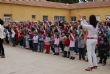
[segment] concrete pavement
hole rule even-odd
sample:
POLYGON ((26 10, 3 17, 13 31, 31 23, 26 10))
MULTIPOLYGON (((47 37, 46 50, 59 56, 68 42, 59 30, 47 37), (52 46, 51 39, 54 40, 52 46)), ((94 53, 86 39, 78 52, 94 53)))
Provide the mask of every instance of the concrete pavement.
POLYGON ((110 60, 108 60, 108 64, 105 66, 99 65, 99 68, 96 70, 91 71, 93 72, 87 72, 83 69, 87 68, 88 64, 88 63, 83 61, 79 61, 77 57, 75 60, 71 60, 67 58, 64 58, 60 56, 57 56, 49 54, 40 53, 32 52, 31 50, 23 49, 25 48, 16 47, 12 47, 8 45, 4 45, 6 54, 6 58, 4 59, 0 58, 0 74, 110 74, 110 60))

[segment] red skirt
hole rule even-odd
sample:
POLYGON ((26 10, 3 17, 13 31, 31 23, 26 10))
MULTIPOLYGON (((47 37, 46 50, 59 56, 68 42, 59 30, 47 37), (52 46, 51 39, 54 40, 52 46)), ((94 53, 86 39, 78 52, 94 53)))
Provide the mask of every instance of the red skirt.
POLYGON ((50 53, 50 45, 44 45, 44 47, 46 51, 45 53, 48 54, 50 53))

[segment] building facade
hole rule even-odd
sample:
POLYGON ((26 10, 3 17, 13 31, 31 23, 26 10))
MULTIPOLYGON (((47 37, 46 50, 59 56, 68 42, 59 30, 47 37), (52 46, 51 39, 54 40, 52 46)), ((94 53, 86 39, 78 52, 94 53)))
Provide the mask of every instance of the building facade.
POLYGON ((25 21, 29 20, 32 21, 36 21, 41 20, 39 21, 47 20, 51 21, 62 20, 70 21, 72 20, 76 21, 74 20, 79 20, 81 16, 86 16, 88 20, 89 15, 94 14, 97 16, 97 20, 102 21, 106 20, 107 17, 110 17, 110 1, 92 2, 83 3, 69 4, 58 3, 52 2, 48 2, 45 0, 0 0, 0 18, 4 19, 6 22, 13 21, 25 21))

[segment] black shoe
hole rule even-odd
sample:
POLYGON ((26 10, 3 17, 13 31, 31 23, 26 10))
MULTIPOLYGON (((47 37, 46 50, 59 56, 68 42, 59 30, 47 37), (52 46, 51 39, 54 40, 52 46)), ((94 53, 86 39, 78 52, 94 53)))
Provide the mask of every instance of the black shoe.
POLYGON ((78 59, 81 60, 81 58, 78 59))
POLYGON ((82 59, 85 60, 85 58, 82 59))
POLYGON ((59 53, 55 54, 58 55, 59 55, 59 53))
POLYGON ((84 60, 87 62, 88 62, 88 59, 84 60))
POLYGON ((69 58, 69 56, 66 57, 69 58))
POLYGON ((102 64, 103 63, 99 61, 98 64, 102 64))
POLYGON ((7 58, 5 56, 1 56, 1 58, 7 58))
POLYGON ((72 59, 72 57, 69 58, 72 59))
POLYGON ((89 68, 85 69, 85 71, 92 71, 92 67, 87 67, 89 68))
POLYGON ((63 55, 62 57, 66 58, 67 57, 63 55))
POLYGON ((99 67, 97 66, 94 66, 90 68, 94 69, 97 69, 99 67))
POLYGON ((72 60, 76 59, 74 58, 76 57, 72 57, 72 60))
POLYGON ((104 66, 107 64, 105 63, 101 64, 104 66))
POLYGON ((57 55, 55 52, 54 55, 57 55))
POLYGON ((74 57, 70 57, 71 60, 74 60, 76 58, 74 57))

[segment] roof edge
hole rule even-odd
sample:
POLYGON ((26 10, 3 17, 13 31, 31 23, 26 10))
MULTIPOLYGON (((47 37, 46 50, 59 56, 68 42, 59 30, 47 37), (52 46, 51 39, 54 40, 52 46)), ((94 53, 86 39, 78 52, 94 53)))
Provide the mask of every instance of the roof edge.
POLYGON ((44 2, 38 1, 34 2, 33 0, 33 2, 25 1, 0 1, 0 3, 11 4, 21 5, 34 6, 43 7, 52 8, 65 9, 71 9, 68 7, 69 5, 63 3, 51 2, 46 2, 48 1, 44 2))
POLYGON ((1 3, 12 4, 21 5, 34 6, 43 7, 52 8, 65 9, 70 9, 71 10, 76 9, 80 9, 93 8, 106 7, 110 7, 110 1, 100 2, 91 2, 81 3, 67 4, 63 3, 51 2, 45 1, 47 2, 38 1, 34 2, 33 0, 33 2, 25 1, 7 1, 3 0, 1 1, 0 2, 1 3))

